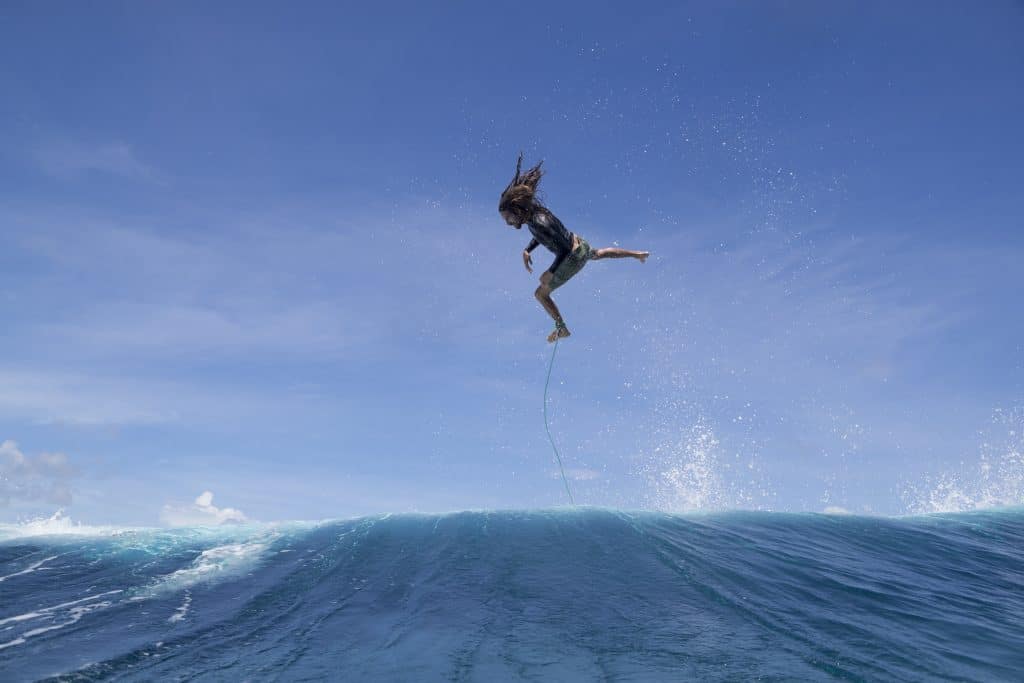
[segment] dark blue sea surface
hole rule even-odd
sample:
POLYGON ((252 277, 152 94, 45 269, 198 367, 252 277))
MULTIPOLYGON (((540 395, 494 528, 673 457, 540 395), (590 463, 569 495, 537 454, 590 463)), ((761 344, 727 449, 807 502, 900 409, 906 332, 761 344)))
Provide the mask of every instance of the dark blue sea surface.
POLYGON ((160 530, 79 529, 64 535, 40 535, 10 527, 0 534, 0 679, 4 681, 60 680, 552 680, 668 681, 691 680, 1024 680, 1024 512, 1018 510, 894 518, 744 512, 685 516, 584 509, 527 512, 471 512, 441 515, 396 515, 319 523, 160 530))

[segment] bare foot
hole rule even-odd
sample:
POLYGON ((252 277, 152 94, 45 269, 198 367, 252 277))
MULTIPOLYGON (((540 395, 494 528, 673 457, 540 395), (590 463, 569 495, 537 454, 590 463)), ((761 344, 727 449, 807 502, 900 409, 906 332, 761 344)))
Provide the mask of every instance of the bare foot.
POLYGON ((561 326, 563 327, 558 327, 552 332, 551 332, 547 338, 547 342, 551 343, 555 342, 557 338, 564 338, 570 336, 570 332, 567 327, 561 326))
POLYGON ((649 255, 649 252, 638 252, 640 253, 635 257, 643 263, 645 263, 649 255))

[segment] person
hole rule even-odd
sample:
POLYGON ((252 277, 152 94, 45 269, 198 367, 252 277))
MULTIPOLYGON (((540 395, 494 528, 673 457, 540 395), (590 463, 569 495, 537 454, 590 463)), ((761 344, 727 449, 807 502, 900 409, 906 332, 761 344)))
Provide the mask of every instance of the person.
POLYGON ((649 255, 648 251, 635 251, 618 248, 592 249, 588 242, 579 235, 567 230, 560 220, 537 199, 537 187, 542 176, 541 162, 523 174, 521 170, 523 157, 520 153, 517 163, 515 176, 502 193, 499 202, 499 212, 507 224, 516 229, 520 229, 524 223, 528 226, 533 238, 522 253, 523 262, 528 272, 533 273, 531 252, 541 244, 556 255, 549 269, 540 275, 540 284, 535 291, 535 296, 555 322, 555 330, 546 338, 549 343, 571 335, 557 306, 551 297, 552 292, 563 285, 583 268, 588 261, 610 258, 635 258, 644 263, 649 255))

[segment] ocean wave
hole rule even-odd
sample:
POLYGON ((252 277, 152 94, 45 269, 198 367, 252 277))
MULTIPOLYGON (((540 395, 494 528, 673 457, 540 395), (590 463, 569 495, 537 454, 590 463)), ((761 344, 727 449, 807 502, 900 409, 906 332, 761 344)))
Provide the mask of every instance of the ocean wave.
POLYGON ((0 680, 30 680, 54 674, 145 678, 194 677, 216 670, 231 678, 321 678, 336 675, 368 679, 542 679, 819 678, 1010 680, 1024 665, 1018 639, 1024 625, 1024 510, 1008 510, 892 518, 837 514, 739 512, 678 514, 576 508, 569 509, 382 516, 293 526, 135 531, 134 535, 87 537, 30 536, 0 541, 0 575, 7 576, 0 613, 0 680))

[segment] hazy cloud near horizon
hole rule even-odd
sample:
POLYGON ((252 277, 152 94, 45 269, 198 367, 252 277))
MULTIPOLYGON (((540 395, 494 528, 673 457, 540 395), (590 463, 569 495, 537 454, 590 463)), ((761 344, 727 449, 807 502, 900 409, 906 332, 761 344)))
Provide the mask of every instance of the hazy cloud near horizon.
POLYGON ((0 445, 0 506, 6 506, 14 502, 37 502, 63 506, 72 504, 71 479, 78 474, 65 454, 44 452, 33 455, 26 455, 13 440, 5 440, 0 445))

